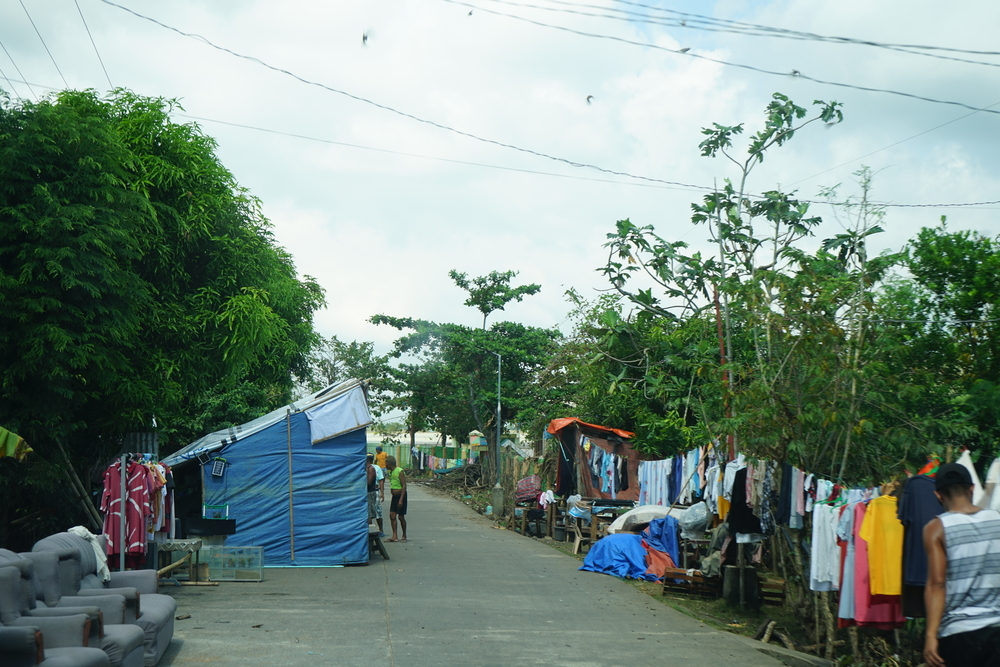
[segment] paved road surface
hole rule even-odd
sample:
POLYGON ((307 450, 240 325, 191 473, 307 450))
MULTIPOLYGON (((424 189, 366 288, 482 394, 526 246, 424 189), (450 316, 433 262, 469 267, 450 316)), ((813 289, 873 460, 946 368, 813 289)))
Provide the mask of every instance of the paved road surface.
POLYGON ((494 527, 490 522, 457 501, 411 485, 409 543, 387 545, 391 560, 384 562, 377 554, 368 567, 333 568, 267 569, 262 583, 232 582, 213 587, 162 588, 179 599, 178 615, 191 614, 191 619, 176 621, 175 639, 160 665, 293 666, 355 665, 365 667, 556 665, 570 667, 646 666, 709 667, 771 667, 813 664, 771 657, 743 638, 714 630, 657 602, 624 582, 605 575, 578 571, 579 562, 541 543, 494 527))

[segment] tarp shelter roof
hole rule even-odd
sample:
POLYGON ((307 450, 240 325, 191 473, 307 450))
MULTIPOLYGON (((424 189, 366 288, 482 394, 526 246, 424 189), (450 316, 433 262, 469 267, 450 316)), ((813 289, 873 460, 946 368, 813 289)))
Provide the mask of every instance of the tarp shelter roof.
POLYGON ((313 444, 368 426, 372 423, 364 395, 363 384, 358 380, 349 380, 325 388, 244 424, 223 429, 204 436, 165 458, 162 462, 174 468, 195 459, 201 454, 208 454, 259 432, 280 421, 284 420, 289 412, 294 413, 305 412, 312 426, 313 444))
POLYGON ((561 430, 573 424, 576 424, 586 429, 601 432, 605 434, 614 434, 624 439, 628 440, 634 438, 634 433, 619 429, 611 428, 588 423, 576 418, 558 418, 550 421, 546 431, 554 435, 561 430))

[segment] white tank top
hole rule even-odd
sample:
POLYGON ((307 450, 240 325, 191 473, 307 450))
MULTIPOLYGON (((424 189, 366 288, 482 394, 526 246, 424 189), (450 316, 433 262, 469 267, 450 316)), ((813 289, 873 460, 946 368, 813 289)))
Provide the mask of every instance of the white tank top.
POLYGON ((939 638, 992 626, 1000 626, 1000 511, 983 509, 974 514, 947 512, 939 516, 944 528, 944 537, 947 559, 946 606, 939 632, 939 638))

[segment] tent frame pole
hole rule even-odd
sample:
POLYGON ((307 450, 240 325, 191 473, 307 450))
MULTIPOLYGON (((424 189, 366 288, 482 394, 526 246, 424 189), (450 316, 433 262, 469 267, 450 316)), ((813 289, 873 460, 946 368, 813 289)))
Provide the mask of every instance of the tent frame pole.
POLYGON ((290 553, 290 560, 295 561, 294 522, 293 483, 292 455, 291 416, 291 410, 286 408, 287 445, 288 455, 288 482, 289 512, 290 553))

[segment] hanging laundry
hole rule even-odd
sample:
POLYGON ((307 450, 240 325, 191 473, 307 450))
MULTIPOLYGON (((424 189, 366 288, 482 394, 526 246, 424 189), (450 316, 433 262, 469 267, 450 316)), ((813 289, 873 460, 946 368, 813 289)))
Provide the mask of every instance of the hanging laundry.
POLYGON ((981 506, 984 495, 984 491, 968 450, 964 450, 956 462, 966 468, 970 473, 973 483, 973 505, 981 506))
POLYGON ((923 543, 923 528, 933 518, 944 512, 944 508, 935 496, 933 479, 924 475, 916 475, 908 479, 902 489, 897 511, 897 516, 904 529, 903 572, 903 582, 910 585, 925 586, 928 565, 926 552, 923 543))
POLYGON ((870 578, 871 595, 902 595, 903 527, 897 516, 897 500, 894 496, 885 495, 871 501, 868 505, 863 526, 860 535, 867 543, 868 566, 870 578))
POLYGON ((857 625, 886 630, 901 627, 906 622, 902 614, 900 596, 872 596, 869 572, 869 543, 864 538, 868 507, 863 501, 855 504, 854 515, 854 542, 855 546, 854 593, 855 619, 857 625))
POLYGON ((821 502, 814 505, 810 562, 810 577, 809 588, 814 591, 830 591, 837 590, 840 582, 840 552, 837 542, 837 527, 840 516, 840 509, 830 504, 821 502))

